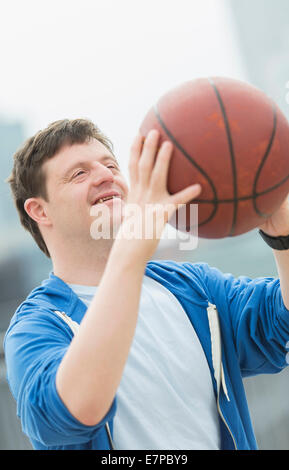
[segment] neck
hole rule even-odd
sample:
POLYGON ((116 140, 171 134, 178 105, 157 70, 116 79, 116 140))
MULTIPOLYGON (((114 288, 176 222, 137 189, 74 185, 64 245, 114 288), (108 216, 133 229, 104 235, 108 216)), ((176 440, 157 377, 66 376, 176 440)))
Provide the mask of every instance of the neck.
POLYGON ((68 284, 77 284, 82 285, 97 286, 100 282, 107 263, 108 258, 113 244, 113 240, 100 240, 89 246, 85 246, 84 248, 80 246, 73 248, 67 249, 67 246, 59 249, 57 253, 51 253, 54 274, 68 284))

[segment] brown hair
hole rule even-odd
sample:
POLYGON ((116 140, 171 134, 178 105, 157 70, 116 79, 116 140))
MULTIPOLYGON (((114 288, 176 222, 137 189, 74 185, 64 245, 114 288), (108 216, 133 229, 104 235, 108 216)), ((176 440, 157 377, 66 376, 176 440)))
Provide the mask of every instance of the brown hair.
POLYGON ((66 119, 53 122, 45 129, 40 131, 32 137, 26 140, 20 149, 18 149, 14 155, 14 163, 12 171, 10 175, 6 180, 10 185, 14 200, 20 219, 21 223, 25 229, 29 231, 41 250, 50 258, 50 255, 42 236, 37 223, 28 215, 24 208, 25 200, 31 197, 41 197, 48 201, 46 186, 45 175, 42 167, 44 162, 55 155, 63 146, 78 143, 83 143, 93 138, 96 139, 108 148, 111 153, 113 153, 113 146, 111 142, 91 120, 81 119, 70 120, 66 119))

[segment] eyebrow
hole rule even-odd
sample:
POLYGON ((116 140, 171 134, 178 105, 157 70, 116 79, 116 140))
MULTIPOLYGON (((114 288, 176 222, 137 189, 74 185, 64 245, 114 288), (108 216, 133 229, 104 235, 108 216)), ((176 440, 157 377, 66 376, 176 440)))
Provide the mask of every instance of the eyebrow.
MULTIPOLYGON (((66 171, 61 177, 60 179, 63 180, 65 180, 71 173, 75 168, 86 166, 88 166, 93 162, 90 160, 85 160, 87 161, 82 160, 77 162, 68 169, 66 171)), ((116 159, 113 155, 102 155, 104 156, 100 157, 100 161, 104 161, 103 162, 110 160, 114 162, 119 168, 119 165, 116 159)))

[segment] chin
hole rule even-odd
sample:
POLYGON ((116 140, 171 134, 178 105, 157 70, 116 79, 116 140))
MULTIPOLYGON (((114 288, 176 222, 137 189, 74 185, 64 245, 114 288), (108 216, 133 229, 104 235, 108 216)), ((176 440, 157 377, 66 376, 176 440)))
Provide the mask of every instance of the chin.
POLYGON ((120 206, 112 208, 108 211, 104 209, 104 212, 99 214, 95 213, 90 215, 98 216, 92 221, 90 227, 90 237, 96 240, 103 239, 114 239, 120 227, 124 217, 123 205, 120 206))

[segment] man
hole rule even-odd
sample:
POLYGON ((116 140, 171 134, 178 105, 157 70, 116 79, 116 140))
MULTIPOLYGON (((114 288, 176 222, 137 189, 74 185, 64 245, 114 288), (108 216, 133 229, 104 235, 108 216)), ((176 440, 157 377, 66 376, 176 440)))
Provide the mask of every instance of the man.
POLYGON ((53 269, 48 279, 35 289, 18 308, 11 321, 4 343, 9 385, 16 400, 23 430, 37 449, 255 449, 256 445, 241 377, 261 373, 276 373, 286 366, 286 344, 289 338, 289 250, 289 209, 287 200, 261 228, 270 244, 284 249, 273 250, 281 279, 266 278, 253 280, 243 277, 236 279, 204 264, 150 261, 157 247, 164 225, 178 205, 192 201, 202 190, 197 183, 174 195, 169 194, 165 185, 173 145, 166 141, 159 147, 159 133, 153 129, 144 141, 139 134, 132 144, 129 167, 130 190, 123 178, 109 142, 92 122, 84 120, 63 120, 52 124, 27 141, 14 157, 14 167, 9 180, 22 224, 28 229, 41 249, 51 258, 53 269), (141 225, 147 206, 152 208, 153 237, 127 238, 125 229, 132 221, 124 209, 132 204, 140 208, 133 223, 141 225), (102 206, 106 208, 107 225, 118 229, 116 238, 95 239, 91 235, 92 211, 102 206), (165 219, 156 207, 168 207, 165 219))

